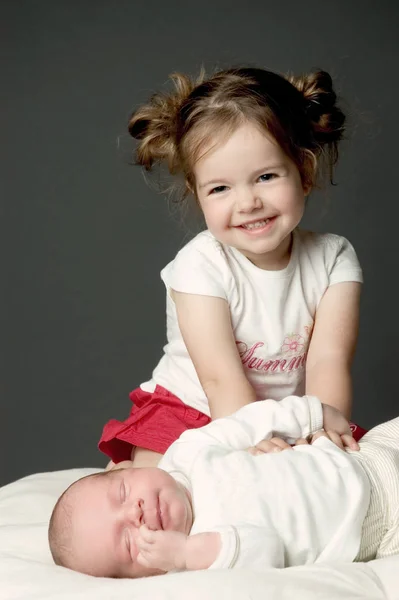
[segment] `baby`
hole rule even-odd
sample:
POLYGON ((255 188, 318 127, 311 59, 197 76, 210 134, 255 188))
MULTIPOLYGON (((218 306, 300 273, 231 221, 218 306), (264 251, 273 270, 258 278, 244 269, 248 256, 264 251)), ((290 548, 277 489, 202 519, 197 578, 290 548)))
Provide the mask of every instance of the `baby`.
POLYGON ((343 451, 328 438, 329 429, 346 434, 347 422, 340 412, 311 396, 298 397, 290 396, 279 402, 271 400, 258 401, 242 408, 232 416, 216 420, 201 429, 188 430, 168 449, 157 468, 130 468, 130 462, 120 463, 119 468, 82 478, 70 486, 58 500, 50 520, 49 537, 51 552, 56 563, 93 576, 136 577, 159 574, 175 570, 192 570, 212 568, 249 568, 259 570, 269 567, 286 567, 324 561, 343 561, 364 560, 399 553, 399 418, 375 427, 362 438, 359 452, 343 451), (253 455, 246 450, 273 436, 284 438, 291 445, 299 438, 309 438, 311 445, 298 445, 278 453, 253 455))

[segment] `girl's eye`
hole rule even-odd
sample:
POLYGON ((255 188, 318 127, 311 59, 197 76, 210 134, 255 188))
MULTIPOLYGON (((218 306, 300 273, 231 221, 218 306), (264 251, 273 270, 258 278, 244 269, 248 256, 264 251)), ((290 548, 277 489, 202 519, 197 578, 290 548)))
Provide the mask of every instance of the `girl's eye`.
POLYGON ((273 173, 268 173, 260 176, 259 179, 262 181, 269 181, 275 178, 277 175, 273 173))
POLYGON ((218 194, 224 191, 225 191, 226 188, 227 190, 227 186, 218 186, 214 188, 209 192, 210 196, 212 194, 218 194))

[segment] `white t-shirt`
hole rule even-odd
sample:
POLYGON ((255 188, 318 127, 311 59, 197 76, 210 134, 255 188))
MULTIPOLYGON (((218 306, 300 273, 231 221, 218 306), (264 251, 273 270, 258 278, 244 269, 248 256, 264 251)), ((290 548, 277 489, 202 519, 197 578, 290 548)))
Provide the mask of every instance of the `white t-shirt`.
POLYGON ((305 391, 305 369, 306 357, 317 307, 327 288, 336 283, 347 281, 362 282, 362 273, 354 249, 346 239, 336 235, 294 230, 290 261, 286 268, 276 271, 261 270, 235 248, 221 244, 208 230, 199 234, 183 248, 161 273, 167 292, 167 341, 163 356, 154 371, 151 380, 140 386, 147 391, 153 391, 156 384, 163 386, 187 404, 206 414, 210 414, 208 402, 180 332, 175 305, 170 294, 170 288, 180 292, 220 297, 228 301, 234 334, 246 376, 256 392, 257 399, 272 398, 278 401, 290 394, 303 395, 305 391))
POLYGON ((166 452, 158 465, 191 491, 194 519, 190 535, 217 530, 221 535, 222 548, 211 568, 248 568, 260 570, 270 567, 285 567, 330 561, 353 561, 359 550, 363 523, 370 502, 370 482, 360 463, 325 437, 321 437, 312 445, 300 445, 282 452, 252 456, 246 449, 275 434, 291 443, 320 429, 323 425, 321 403, 317 398, 309 396, 298 397, 292 396, 279 401, 265 400, 245 406, 230 417, 215 420, 203 428, 186 431, 166 452))

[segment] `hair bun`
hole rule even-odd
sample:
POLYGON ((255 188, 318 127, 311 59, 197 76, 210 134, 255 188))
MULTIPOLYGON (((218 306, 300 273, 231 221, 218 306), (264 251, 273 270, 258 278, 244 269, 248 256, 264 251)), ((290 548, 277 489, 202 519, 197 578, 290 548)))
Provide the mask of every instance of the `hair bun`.
POLYGON ((289 78, 290 82, 300 91, 304 99, 304 108, 312 126, 315 142, 319 144, 338 142, 343 137, 344 129, 345 116, 339 107, 336 105, 337 97, 333 87, 332 79, 328 72, 320 71, 297 77, 293 76, 289 78))
POLYGON ((169 93, 158 93, 153 95, 149 101, 133 113, 129 121, 128 130, 131 136, 139 141, 136 153, 136 162, 142 166, 149 171, 155 163, 166 160, 172 173, 176 171, 178 163, 176 145, 176 135, 179 112, 183 104, 191 93, 195 85, 188 76, 178 73, 174 73, 169 76, 174 85, 174 90, 169 93))

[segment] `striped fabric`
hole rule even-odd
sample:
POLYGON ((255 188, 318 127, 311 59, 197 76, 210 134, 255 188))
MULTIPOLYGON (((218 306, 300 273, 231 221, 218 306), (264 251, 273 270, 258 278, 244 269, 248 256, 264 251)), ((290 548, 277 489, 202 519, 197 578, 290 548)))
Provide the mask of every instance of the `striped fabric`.
POLYGON ((371 429, 359 442, 361 448, 360 452, 351 452, 355 458, 359 461, 369 476, 371 483, 371 495, 369 509, 363 525, 361 546, 356 561, 364 561, 399 554, 399 417, 371 429))

